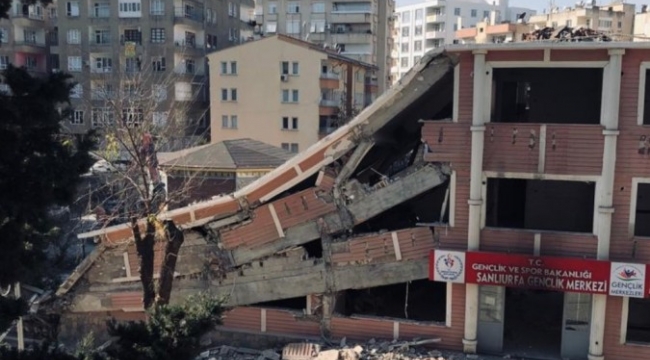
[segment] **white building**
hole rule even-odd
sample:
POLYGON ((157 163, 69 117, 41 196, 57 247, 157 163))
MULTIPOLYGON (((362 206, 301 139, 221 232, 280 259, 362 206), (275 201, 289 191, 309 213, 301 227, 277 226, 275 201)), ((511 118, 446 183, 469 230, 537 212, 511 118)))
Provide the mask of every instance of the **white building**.
POLYGON ((397 0, 396 18, 393 36, 395 40, 395 46, 391 54, 393 61, 391 72, 393 83, 397 81, 428 51, 446 44, 454 43, 456 30, 475 26, 477 22, 483 21, 491 16, 491 10, 496 12, 496 22, 510 21, 515 22, 519 14, 526 13, 526 18, 536 12, 531 9, 508 7, 508 0, 397 0))

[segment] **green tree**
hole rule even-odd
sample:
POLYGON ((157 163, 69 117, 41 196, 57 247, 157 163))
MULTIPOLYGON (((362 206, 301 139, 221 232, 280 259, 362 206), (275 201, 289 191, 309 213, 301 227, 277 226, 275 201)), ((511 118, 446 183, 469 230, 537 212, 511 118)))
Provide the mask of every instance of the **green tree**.
MULTIPOLYGON (((37 270, 44 261, 48 241, 55 235, 47 213, 55 206, 64 206, 71 203, 82 173, 87 172, 92 163, 88 152, 94 144, 92 135, 78 138, 66 138, 61 135, 60 123, 70 115, 69 94, 74 84, 70 81, 71 76, 64 74, 52 74, 45 78, 34 78, 24 69, 10 66, 0 74, 11 91, 0 93, 0 195, 0 246, 0 288, 4 293, 12 283, 39 276, 37 270)), ((9 297, 0 296, 0 323, 11 322, 25 307, 15 304, 9 297)))

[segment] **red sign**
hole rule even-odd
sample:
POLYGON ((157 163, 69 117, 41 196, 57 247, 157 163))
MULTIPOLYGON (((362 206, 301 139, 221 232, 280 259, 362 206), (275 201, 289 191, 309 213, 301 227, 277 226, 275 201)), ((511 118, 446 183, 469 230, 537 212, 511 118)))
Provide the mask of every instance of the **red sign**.
POLYGON ((493 285, 514 287, 600 294, 609 294, 610 264, 608 261, 589 260, 573 258, 547 257, 478 252, 466 252, 466 282, 483 285, 493 285))

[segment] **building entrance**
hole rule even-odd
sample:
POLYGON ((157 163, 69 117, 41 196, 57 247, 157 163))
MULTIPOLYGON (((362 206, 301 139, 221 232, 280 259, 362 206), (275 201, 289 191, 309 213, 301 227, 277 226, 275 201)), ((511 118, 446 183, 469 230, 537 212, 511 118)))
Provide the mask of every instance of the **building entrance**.
POLYGON ((560 358, 562 335, 563 305, 564 294, 560 292, 535 290, 529 290, 506 288, 504 325, 503 352, 519 357, 534 359, 556 359, 560 358))
POLYGON ((587 360, 591 313, 591 294, 521 289, 496 286, 481 286, 479 292, 478 351, 484 353, 507 354, 519 359, 547 360, 552 359, 587 360))

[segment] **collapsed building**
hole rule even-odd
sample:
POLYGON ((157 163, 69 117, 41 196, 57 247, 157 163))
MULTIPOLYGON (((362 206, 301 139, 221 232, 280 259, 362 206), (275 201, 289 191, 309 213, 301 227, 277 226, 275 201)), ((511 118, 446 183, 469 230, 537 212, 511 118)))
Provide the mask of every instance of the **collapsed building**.
MULTIPOLYGON (((644 125, 650 123, 644 107, 650 97, 645 78, 650 70, 650 48, 636 43, 563 43, 456 45, 426 55, 396 86, 388 91, 352 121, 260 179, 232 194, 163 214, 185 230, 185 241, 178 257, 172 302, 203 289, 226 297, 233 310, 228 313, 221 330, 248 334, 360 339, 380 338, 391 339, 440 337, 439 347, 467 352, 506 353, 547 358, 594 359, 644 359, 650 357, 650 331, 648 285, 639 292, 615 294, 586 283, 587 277, 609 276, 615 260, 639 267, 628 280, 645 285, 644 264, 650 262, 647 219, 650 198, 647 136, 644 125), (532 270, 551 272, 555 278, 528 278, 526 283, 497 261, 530 261, 532 270), (430 274, 441 269, 430 251, 446 251, 444 281, 430 274), (583 277, 580 287, 560 288, 574 272, 583 277), (476 277, 476 269, 501 269, 502 274, 476 277), (485 264, 474 267, 476 254, 483 254, 485 264), (560 268, 543 268, 546 261, 560 268)), ((64 337, 82 334, 110 316, 122 319, 142 318, 142 299, 136 253, 128 223, 80 235, 99 239, 101 244, 56 292, 68 304, 60 332, 64 337)), ((155 263, 160 267, 162 245, 155 263)))

